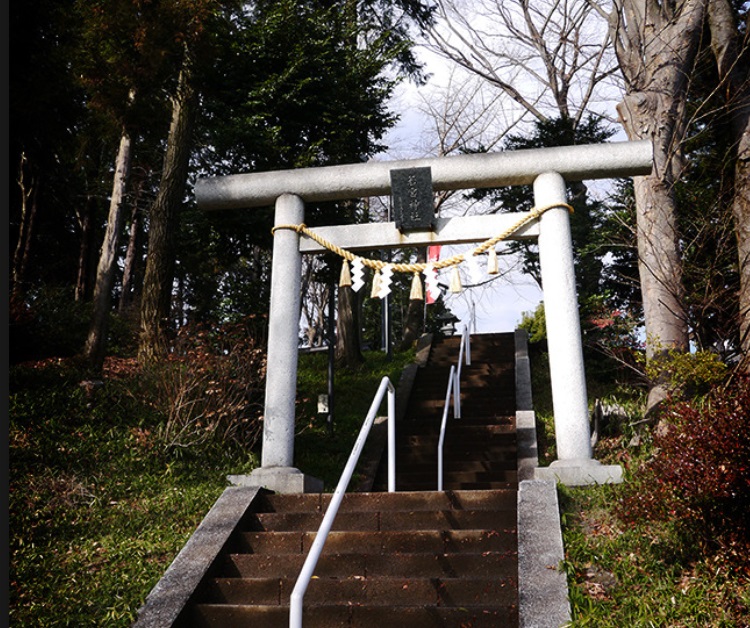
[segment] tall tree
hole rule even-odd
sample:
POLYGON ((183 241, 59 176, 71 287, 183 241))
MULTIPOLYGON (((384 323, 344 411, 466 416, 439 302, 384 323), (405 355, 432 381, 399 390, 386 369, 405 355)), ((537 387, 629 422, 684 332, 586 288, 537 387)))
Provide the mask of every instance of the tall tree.
MULTIPOLYGON (((488 89, 502 96, 502 117, 505 123, 494 140, 485 134, 481 141, 471 140, 459 148, 463 151, 483 152, 500 143, 507 149, 571 144, 604 141, 612 135, 615 115, 611 102, 620 92, 620 82, 607 21, 591 2, 572 2, 512 0, 439 0, 437 20, 429 32, 429 46, 471 75, 480 78, 488 89)), ((597 254, 589 236, 602 206, 591 197, 585 182, 574 182, 567 187, 577 209, 572 218, 575 239, 579 295, 583 301, 596 292, 592 287, 601 277, 601 254, 597 254)), ((479 211, 509 211, 528 205, 529 198, 525 190, 508 189, 474 194, 471 198, 496 201, 491 207, 479 211)), ((510 245, 510 253, 522 252, 524 270, 538 276, 535 258, 528 246, 510 245)), ((461 128, 461 123, 441 124, 446 129, 461 128)), ((466 107, 456 111, 456 117, 466 118, 466 107)))
MULTIPOLYGON (((159 191, 150 211, 147 259, 140 306, 140 331, 138 353, 140 362, 149 362, 166 354, 170 326, 170 309, 175 278, 176 254, 181 224, 180 214, 187 197, 187 185, 193 151, 201 88, 201 70, 206 76, 214 62, 215 44, 229 34, 232 21, 242 21, 253 9, 235 0, 191 0, 187 2, 175 0, 164 4, 173 32, 173 38, 179 45, 179 53, 173 57, 179 68, 179 74, 170 97, 171 118, 162 168, 159 191)), ((243 79, 237 82, 247 86, 243 79)))
MULTIPOLYGON (((596 234, 603 224, 605 209, 602 202, 590 198, 584 185, 579 182, 569 182, 567 185, 571 204, 575 210, 571 216, 571 230, 579 303, 583 308, 589 300, 602 295, 604 288, 602 284, 604 260, 607 250, 596 234)), ((511 150, 599 143, 607 141, 612 135, 612 131, 604 129, 600 118, 589 116, 577 123, 567 118, 537 121, 528 135, 515 134, 507 136, 503 144, 504 150, 511 150)), ((490 201, 490 212, 512 212, 529 210, 533 205, 533 194, 530 186, 516 186, 489 190, 475 190, 471 197, 490 201)), ((512 242, 507 245, 510 252, 520 254, 524 272, 534 278, 541 287, 541 279, 537 245, 523 242, 512 242)))
POLYGON ((192 52, 186 43, 177 88, 172 100, 172 116, 158 195, 150 211, 150 223, 148 251, 141 305, 141 317, 138 359, 143 363, 166 355, 173 281, 175 276, 175 253, 179 224, 179 211, 184 200, 195 120, 198 103, 198 94, 193 84, 193 63, 192 52))
MULTIPOLYGON (((378 0, 323 2, 287 0, 257 3, 251 11, 232 22, 234 29, 212 60, 211 69, 201 86, 203 112, 199 125, 198 156, 202 173, 209 174, 350 163, 366 160, 384 148, 380 141, 386 131, 396 119, 386 104, 399 78, 419 73, 411 49, 409 25, 422 23, 430 14, 421 1, 382 2, 378 0), (397 77, 389 70, 395 65, 404 71, 397 77)), ((257 255, 257 250, 270 248, 270 211, 257 210, 240 214, 191 215, 185 231, 194 243, 187 261, 191 269, 207 264, 204 257, 211 254, 215 275, 232 284, 233 302, 244 302, 261 310, 267 303, 267 296, 257 287, 259 299, 247 300, 239 292, 250 292, 259 282, 234 283, 233 276, 267 277, 267 254, 257 255)), ((311 205, 306 208, 306 222, 312 226, 362 220, 365 212, 356 202, 311 205)), ((356 313, 348 313, 347 290, 340 290, 338 324, 355 318, 356 313)), ((212 308, 203 301, 205 278, 191 282, 201 300, 200 311, 207 312, 212 308)), ((360 334, 355 327, 353 333, 340 335, 356 343, 360 334)), ((351 352, 356 356, 361 351, 357 345, 351 352)))
POLYGON ((732 210, 736 235, 740 284, 739 297, 739 335, 745 370, 750 371, 750 38, 750 10, 744 2, 744 25, 742 21, 741 11, 735 9, 728 0, 709 0, 708 17, 711 35, 711 44, 715 57, 725 103, 725 114, 729 121, 734 167, 732 210))
POLYGON ((17 182, 21 195, 21 214, 18 237, 12 261, 11 272, 11 302, 18 302, 22 297, 22 287, 25 282, 26 270, 28 263, 33 232, 33 227, 37 208, 36 201, 36 182, 30 176, 26 155, 21 153, 17 182))
POLYGON ((122 288, 118 308, 120 313, 128 312, 134 301, 139 301, 139 278, 142 274, 140 270, 143 245, 143 212, 140 206, 141 197, 145 182, 141 180, 135 186, 131 208, 128 243, 123 264, 122 288))
POLYGON ((9 44, 15 60, 10 66, 9 115, 9 181, 14 182, 9 188, 9 265, 13 290, 18 299, 25 297, 31 287, 38 287, 43 284, 70 285, 76 258, 76 235, 72 209, 84 194, 79 160, 80 137, 85 134, 87 114, 85 100, 70 60, 81 27, 73 17, 73 0, 41 0, 32 3, 14 0, 10 4, 9 44))
POLYGON ((337 363, 350 368, 360 364, 363 360, 359 338, 360 334, 360 318, 359 295, 349 286, 340 286, 338 292, 338 313, 336 325, 336 349, 335 354, 337 363))
POLYGON ((302 293, 304 297, 302 301, 302 314, 306 325, 302 330, 305 344, 310 347, 320 347, 325 344, 328 328, 328 308, 332 283, 332 270, 327 262, 331 262, 319 256, 304 256, 302 262, 302 293))
POLYGON ((85 347, 84 353, 90 367, 97 371, 101 370, 105 358, 106 336, 108 329, 107 321, 110 313, 115 270, 118 256, 119 236, 121 230, 126 190, 129 179, 131 163, 131 139, 127 130, 123 129, 115 165, 115 173, 107 225, 98 263, 93 302, 93 312, 85 347))
POLYGON ((93 312, 84 351, 90 366, 97 370, 101 368, 105 354, 107 335, 107 322, 110 315, 124 211, 132 159, 134 130, 145 136, 143 121, 137 118, 155 99, 158 107, 159 99, 154 97, 155 86, 170 73, 163 60, 173 46, 168 28, 163 25, 164 7, 145 2, 123 3, 111 0, 97 0, 93 2, 78 2, 77 9, 83 25, 79 51, 74 60, 89 97, 89 106, 96 114, 102 127, 110 126, 119 130, 119 139, 103 243, 100 250, 93 296, 93 312))
MULTIPOLYGON (((654 147, 654 174, 635 178, 634 185, 637 213, 637 234, 640 278, 647 338, 647 358, 651 359, 672 349, 683 351, 688 349, 688 328, 683 299, 682 272, 676 209, 675 187, 684 167, 684 141, 687 127, 686 102, 691 72, 699 47, 708 0, 682 0, 674 2, 647 0, 617 0, 609 17, 613 41, 626 88, 624 99, 618 107, 621 122, 631 140, 650 139, 654 147)), ((654 408, 666 395, 666 388, 657 381, 649 393, 648 410, 654 408)))

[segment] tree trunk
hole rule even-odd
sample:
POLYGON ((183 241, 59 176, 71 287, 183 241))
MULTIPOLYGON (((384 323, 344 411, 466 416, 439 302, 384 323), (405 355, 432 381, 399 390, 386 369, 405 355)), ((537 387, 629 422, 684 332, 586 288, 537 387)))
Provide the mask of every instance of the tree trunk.
POLYGON ((132 206, 131 215, 129 239, 123 267, 122 289, 118 308, 120 312, 124 312, 129 309, 133 302, 138 264, 140 258, 142 245, 142 215, 138 205, 140 197, 140 193, 142 186, 142 182, 136 191, 132 206))
POLYGON ((335 358, 337 363, 343 366, 351 368, 358 366, 364 361, 360 345, 358 300, 357 295, 350 286, 341 286, 338 291, 338 309, 335 358))
POLYGON ((139 347, 139 362, 147 362, 166 355, 171 300, 175 271, 176 244, 179 227, 179 212, 184 196, 192 144, 192 136, 197 106, 197 95, 192 84, 192 71, 190 53, 186 48, 176 93, 173 99, 172 119, 170 126, 159 191, 150 211, 150 227, 147 260, 141 304, 141 315, 139 347))
POLYGON ((682 272, 675 212, 675 199, 671 187, 654 177, 637 177, 634 183, 635 196, 638 209, 637 216, 637 240, 639 256, 638 261, 647 337, 647 355, 649 359, 672 348, 683 351, 688 349, 687 325, 683 305, 682 272))
MULTIPOLYGON (((749 23, 745 25, 745 38, 742 42, 736 16, 728 0, 711 0, 708 9, 709 24, 711 32, 711 43, 724 93, 732 136, 732 144, 735 152, 732 156, 735 164, 732 208, 737 242, 740 283, 739 302, 739 337, 744 369, 750 373, 750 62, 750 52, 748 48, 748 31, 749 23)), ((750 12, 745 19, 750 22, 750 12)))
POLYGON ((116 160, 115 173, 107 224, 98 264, 93 301, 93 313, 84 350, 85 357, 90 367, 97 372, 102 369, 106 349, 107 324, 111 306, 113 284, 117 258, 119 235, 122 224, 123 204, 131 165, 131 140, 127 131, 123 129, 116 160))
MULTIPOLYGON (((683 302, 681 259, 676 223, 676 206, 674 187, 682 168, 682 145, 686 123, 685 108, 688 80, 699 45, 707 0, 684 0, 674 3, 655 3, 648 0, 624 0, 612 22, 616 51, 626 83, 626 95, 617 110, 630 140, 651 139, 654 147, 654 170, 651 175, 635 179, 639 265, 647 341, 647 360, 674 348, 684 352, 688 347, 688 333, 683 302)), ((653 409, 666 395, 665 389, 658 380, 650 390, 647 411, 653 409)))
MULTIPOLYGON (((411 348, 423 332, 425 323, 424 319, 425 309, 425 301, 422 299, 410 299, 407 309, 399 351, 403 351, 411 348)), ((425 248, 420 248, 417 253, 417 262, 420 263, 426 262, 427 256, 427 252, 425 248)))
POLYGON ((30 248, 37 206, 36 200, 37 196, 37 183, 33 177, 29 186, 27 186, 26 171, 27 157, 22 153, 19 168, 19 176, 17 181, 21 192, 21 220, 19 226, 18 238, 13 258, 11 295, 13 300, 22 299, 22 287, 24 282, 30 254, 30 248))
POLYGON ((91 275, 92 255, 92 244, 95 232, 92 217, 94 210, 95 201, 93 197, 89 196, 82 210, 76 214, 80 231, 80 241, 75 292, 75 300, 78 302, 84 302, 89 298, 92 279, 91 275))
POLYGON ((740 278, 739 313, 740 348, 743 356, 744 369, 750 374, 750 121, 750 117, 745 104, 745 124, 737 143, 737 157, 735 169, 735 187, 733 203, 733 213, 736 230, 740 278))

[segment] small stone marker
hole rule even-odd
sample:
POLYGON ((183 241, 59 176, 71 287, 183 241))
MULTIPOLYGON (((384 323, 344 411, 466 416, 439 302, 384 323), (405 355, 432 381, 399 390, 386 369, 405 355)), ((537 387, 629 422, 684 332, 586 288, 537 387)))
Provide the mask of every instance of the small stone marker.
POLYGON ((394 218, 397 228, 400 232, 411 230, 433 230, 435 222, 434 201, 433 196, 431 168, 427 167, 420 168, 394 169, 390 171, 394 218))

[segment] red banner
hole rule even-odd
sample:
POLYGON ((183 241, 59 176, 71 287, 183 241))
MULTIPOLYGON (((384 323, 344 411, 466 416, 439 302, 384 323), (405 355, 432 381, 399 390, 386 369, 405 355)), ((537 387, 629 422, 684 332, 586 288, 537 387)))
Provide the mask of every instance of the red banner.
MULTIPOLYGON (((428 259, 428 263, 433 263, 439 261, 440 257, 441 247, 440 245, 435 245, 433 246, 428 246, 428 252, 427 257, 428 259)), ((431 304, 435 302, 435 299, 429 291, 426 291, 425 300, 426 298, 426 304, 431 304)))

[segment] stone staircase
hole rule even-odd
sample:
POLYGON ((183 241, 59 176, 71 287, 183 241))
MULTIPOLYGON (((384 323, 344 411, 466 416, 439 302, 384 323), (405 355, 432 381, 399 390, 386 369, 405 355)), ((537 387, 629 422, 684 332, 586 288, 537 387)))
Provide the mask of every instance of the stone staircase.
MULTIPOLYGON (((462 387, 463 419, 449 418, 444 457, 444 491, 437 492, 437 441, 449 369, 457 360, 459 338, 446 338, 434 343, 428 361, 416 374, 409 403, 397 425, 397 493, 385 493, 385 469, 378 471, 370 492, 346 494, 305 596, 303 619, 305 628, 347 626, 383 628, 387 624, 412 628, 443 626, 467 627, 518 627, 517 468, 515 430, 514 334, 472 336, 472 366, 463 366, 462 387)), ((261 490, 254 498, 175 621, 168 625, 230 628, 234 626, 277 627, 288 626, 290 594, 332 496, 328 494, 281 495, 261 490)))
MULTIPOLYGON (((303 620, 305 628, 342 626, 379 627, 386 625, 417 627, 451 626, 472 627, 517 626, 516 492, 511 489, 485 491, 354 493, 346 496, 305 596, 303 620)), ((331 495, 321 494, 293 495, 262 494, 254 506, 256 511, 243 522, 210 577, 205 580, 176 625, 231 628, 237 626, 277 628, 288 624, 290 594, 331 495)))
MULTIPOLYGON (((471 341, 471 364, 462 366, 461 391, 462 419, 455 419, 449 414, 444 443, 444 489, 506 489, 517 482, 517 456, 515 414, 515 343, 513 333, 473 335, 471 341)), ((455 365, 459 353, 460 337, 448 337, 434 341, 426 364, 417 372, 404 416, 397 424, 397 490, 437 490, 437 450, 440 426, 451 364, 455 365)), ((387 466, 382 463, 373 485, 374 490, 387 490, 387 466)))

